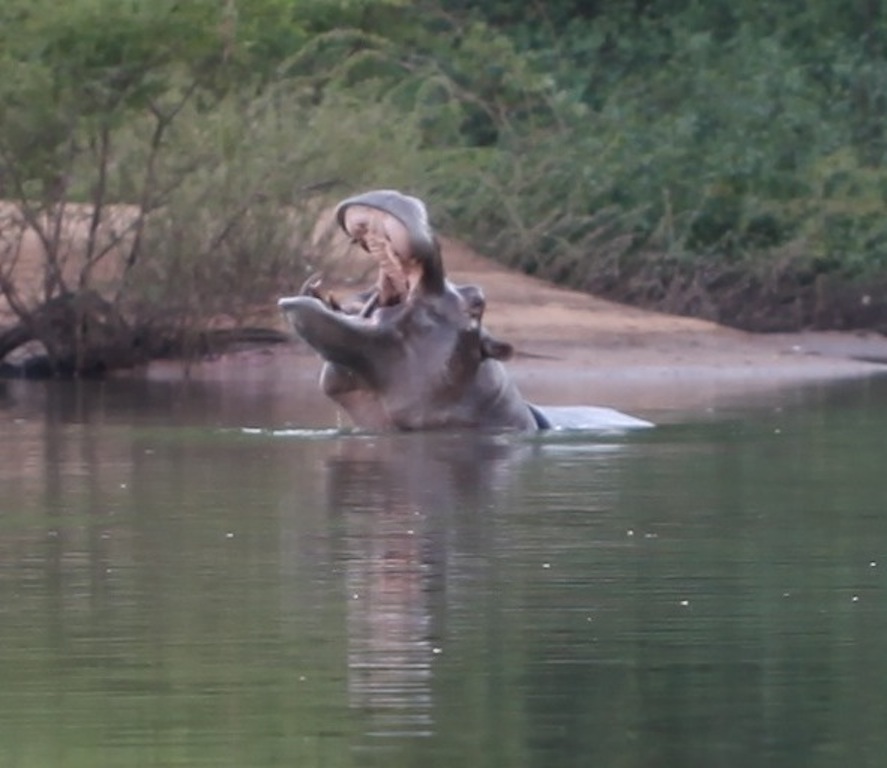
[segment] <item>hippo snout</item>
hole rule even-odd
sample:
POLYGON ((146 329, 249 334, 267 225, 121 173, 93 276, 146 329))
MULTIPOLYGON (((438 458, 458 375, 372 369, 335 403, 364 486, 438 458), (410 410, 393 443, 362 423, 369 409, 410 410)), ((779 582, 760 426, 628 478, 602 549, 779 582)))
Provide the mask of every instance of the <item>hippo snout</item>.
POLYGON ((311 310, 307 305, 314 303, 320 307, 322 303, 318 300, 304 296, 291 296, 278 299, 278 306, 284 317, 296 332, 300 333, 307 315, 311 310))
POLYGON ((278 306, 283 315, 291 322, 296 323, 298 319, 311 313, 323 312, 325 306, 321 300, 310 296, 296 295, 278 299, 278 306))

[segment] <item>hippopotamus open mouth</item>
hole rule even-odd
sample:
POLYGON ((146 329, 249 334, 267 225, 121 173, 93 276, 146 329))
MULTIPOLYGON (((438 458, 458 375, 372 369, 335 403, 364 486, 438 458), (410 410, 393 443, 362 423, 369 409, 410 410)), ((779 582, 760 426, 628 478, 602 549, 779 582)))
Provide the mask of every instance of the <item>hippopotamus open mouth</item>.
POLYGON ((374 256, 380 270, 372 305, 361 314, 368 314, 377 306, 393 306, 420 292, 426 294, 438 294, 444 291, 445 279, 439 245, 429 224, 426 208, 420 199, 391 190, 376 190, 345 199, 336 207, 335 217, 340 226, 352 240, 374 256))
POLYGON ((445 278, 439 243, 430 227, 425 206, 419 199, 391 190, 378 190, 346 199, 335 210, 338 224, 379 262, 379 276, 375 289, 360 296, 358 309, 344 308, 319 294, 317 281, 309 279, 300 296, 281 299, 279 305, 296 332, 326 360, 320 380, 323 391, 343 407, 358 426, 412 429, 447 426, 535 427, 536 422, 498 362, 511 356, 512 346, 495 340, 481 328, 485 301, 478 286, 455 286, 445 278))

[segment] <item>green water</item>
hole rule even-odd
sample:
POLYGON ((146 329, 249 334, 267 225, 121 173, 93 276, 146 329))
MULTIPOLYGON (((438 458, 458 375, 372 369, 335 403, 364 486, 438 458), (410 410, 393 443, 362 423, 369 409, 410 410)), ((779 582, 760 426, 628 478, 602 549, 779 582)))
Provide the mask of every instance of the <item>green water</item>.
POLYGON ((447 435, 361 436, 317 428, 330 421, 312 399, 291 421, 308 429, 282 430, 281 409, 300 405, 298 397, 165 384, 9 385, 0 391, 0 767, 42 766, 467 766, 882 766, 887 764, 887 468, 887 381, 864 382, 794 392, 764 404, 704 414, 626 438, 447 435))

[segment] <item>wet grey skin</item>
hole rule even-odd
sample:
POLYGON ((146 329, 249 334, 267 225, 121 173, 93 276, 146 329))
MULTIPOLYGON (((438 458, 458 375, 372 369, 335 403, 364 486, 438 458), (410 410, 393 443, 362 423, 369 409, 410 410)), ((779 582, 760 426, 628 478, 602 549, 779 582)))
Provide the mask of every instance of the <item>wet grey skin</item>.
POLYGON ((456 286, 446 279, 439 243, 430 226, 425 206, 420 199, 391 190, 375 190, 345 199, 336 208, 336 220, 345 230, 345 213, 352 204, 374 208, 396 217, 407 229, 410 255, 421 267, 418 283, 388 306, 378 306, 378 290, 363 294, 363 309, 350 314, 320 297, 316 283, 309 279, 300 295, 280 299, 278 304, 294 331, 325 360, 320 381, 323 391, 347 413, 357 427, 376 430, 475 429, 527 431, 554 428, 629 428, 652 425, 606 408, 541 408, 525 401, 501 361, 511 358, 512 346, 491 337, 481 326, 486 303, 482 290, 475 285, 456 286))
POLYGON ((347 198, 336 207, 336 219, 343 230, 345 212, 350 205, 361 205, 387 212, 404 224, 409 236, 410 255, 422 266, 418 285, 393 306, 374 307, 372 293, 365 297, 364 310, 350 315, 322 300, 312 286, 306 284, 302 295, 280 299, 279 306, 295 332, 325 359, 320 381, 323 391, 344 409, 356 426, 363 428, 412 430, 441 428, 538 429, 532 409, 523 399, 500 361, 511 357, 512 346, 494 339, 481 326, 486 299, 478 286, 456 286, 446 279, 439 245, 421 200, 390 190, 378 190, 347 198))

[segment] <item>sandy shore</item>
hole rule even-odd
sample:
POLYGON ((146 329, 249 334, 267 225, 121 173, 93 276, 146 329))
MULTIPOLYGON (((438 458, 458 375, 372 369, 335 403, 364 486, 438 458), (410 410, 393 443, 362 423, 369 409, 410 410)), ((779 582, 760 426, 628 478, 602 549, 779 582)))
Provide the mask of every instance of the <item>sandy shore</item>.
MULTIPOLYGON (((485 324, 493 335, 514 345, 518 354, 508 365, 526 397, 541 403, 607 405, 656 417, 658 412, 697 410, 767 392, 828 381, 887 374, 887 338, 875 333, 811 333, 768 335, 748 334, 704 321, 641 310, 560 288, 505 268, 456 241, 444 240, 444 261, 453 282, 480 284, 488 298, 485 324)), ((283 390, 305 380, 307 387, 315 387, 319 361, 302 342, 283 347, 225 355, 221 360, 197 365, 193 375, 213 379, 261 381, 283 390)), ((338 234, 322 247, 328 255, 327 273, 340 279, 350 275, 359 284, 338 292, 343 296, 371 282, 375 265, 338 234)), ((25 269, 24 284, 37 283, 38 252, 32 247, 31 259, 24 258, 18 269, 25 269)), ((176 377, 180 366, 159 363, 150 367, 148 376, 176 377)), ((268 305, 267 322, 286 328, 275 306, 268 305)), ((0 297, 0 328, 13 321, 0 297)), ((294 286, 303 279, 294 275, 294 286)))
MULTIPOLYGON (((445 260, 453 282, 481 284, 488 300, 485 324, 494 336, 513 343, 518 353, 508 366, 525 396, 537 403, 559 405, 584 404, 614 407, 659 422, 681 419, 690 414, 757 403, 779 403, 794 392, 833 381, 887 375, 887 339, 877 334, 853 333, 748 334, 705 321, 640 310, 560 288, 504 268, 456 243, 445 243, 445 260)), ((242 353, 243 357, 199 366, 195 374, 215 379, 248 376, 254 381, 260 379, 278 392, 297 387, 314 389, 321 361, 299 340, 288 347, 242 353)))
POLYGON ((704 408, 756 393, 827 380, 887 374, 887 339, 879 334, 847 333, 749 334, 705 321, 636 309, 565 289, 502 268, 456 243, 447 243, 445 258, 451 278, 456 281, 483 285, 489 303, 485 322, 493 334, 514 343, 519 353, 509 366, 528 397, 551 403, 588 402, 633 410, 651 411, 704 408))

